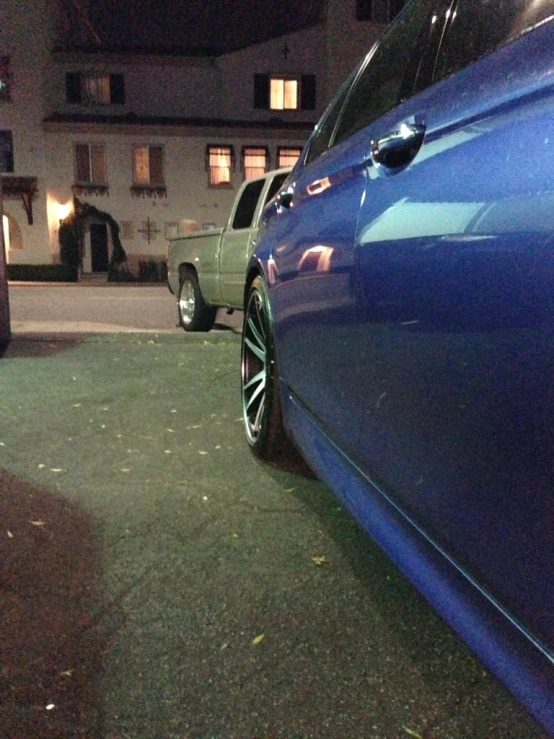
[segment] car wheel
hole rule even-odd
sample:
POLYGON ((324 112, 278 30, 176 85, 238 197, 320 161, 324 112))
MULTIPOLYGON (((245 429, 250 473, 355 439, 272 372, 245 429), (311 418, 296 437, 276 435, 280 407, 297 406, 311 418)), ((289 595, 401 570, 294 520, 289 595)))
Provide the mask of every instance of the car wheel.
POLYGON ((258 276, 253 282, 247 294, 242 335, 241 358, 241 390, 243 419, 247 440, 254 454, 265 461, 277 460, 291 446, 286 437, 282 420, 279 390, 279 379, 275 357, 272 323, 266 287, 262 279, 258 276))
POLYGON ((214 325, 217 309, 206 304, 202 295, 196 274, 192 270, 187 270, 181 277, 177 299, 179 324, 184 330, 189 332, 198 331, 209 331, 214 325))

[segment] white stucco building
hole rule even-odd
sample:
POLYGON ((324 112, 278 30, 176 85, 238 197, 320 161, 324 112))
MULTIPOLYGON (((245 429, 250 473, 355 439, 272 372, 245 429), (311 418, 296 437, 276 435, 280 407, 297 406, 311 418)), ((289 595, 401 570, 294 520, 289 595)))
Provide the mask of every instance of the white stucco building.
MULTIPOLYGON (((47 264, 59 262, 58 225, 71 209, 74 196, 111 217, 117 224, 130 269, 136 271, 141 260, 164 258, 166 237, 200 227, 222 226, 238 187, 246 177, 293 162, 328 101, 349 70, 365 54, 382 28, 382 22, 399 9, 399 0, 328 0, 323 20, 311 27, 224 55, 180 55, 113 53, 99 45, 92 51, 76 51, 68 44, 64 14, 69 5, 51 0, 2 0, 0 7, 0 168, 4 197, 4 231, 8 264, 47 264)), ((106 272, 113 237, 104 219, 91 216, 84 222, 83 272, 106 272)), ((83 21, 81 32, 85 37, 89 30, 83 21)))

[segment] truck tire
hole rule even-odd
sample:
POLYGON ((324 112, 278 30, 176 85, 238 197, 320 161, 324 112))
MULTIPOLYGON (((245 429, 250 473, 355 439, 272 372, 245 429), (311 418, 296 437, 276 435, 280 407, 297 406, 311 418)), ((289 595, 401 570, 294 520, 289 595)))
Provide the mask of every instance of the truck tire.
POLYGON ((196 274, 191 270, 187 270, 181 275, 177 300, 179 325, 187 332, 200 331, 210 331, 214 324, 217 308, 207 305, 202 295, 196 274))

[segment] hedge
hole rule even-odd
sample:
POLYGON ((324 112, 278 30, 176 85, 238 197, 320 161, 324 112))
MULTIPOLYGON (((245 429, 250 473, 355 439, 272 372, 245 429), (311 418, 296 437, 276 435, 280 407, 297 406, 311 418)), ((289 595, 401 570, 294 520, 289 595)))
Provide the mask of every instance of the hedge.
POLYGON ((46 264, 42 265, 26 264, 7 264, 7 274, 8 280, 18 281, 41 282, 76 282, 78 279, 78 267, 74 265, 64 264, 46 264))

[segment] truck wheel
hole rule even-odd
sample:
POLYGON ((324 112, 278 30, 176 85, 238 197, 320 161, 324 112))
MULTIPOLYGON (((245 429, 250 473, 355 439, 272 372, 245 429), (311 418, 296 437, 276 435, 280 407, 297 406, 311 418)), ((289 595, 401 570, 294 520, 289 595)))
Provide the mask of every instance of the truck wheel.
POLYGON ((209 331, 214 325, 217 309, 206 304, 202 295, 196 274, 191 271, 187 271, 182 276, 180 282, 177 300, 179 325, 187 332, 200 331, 209 331))

